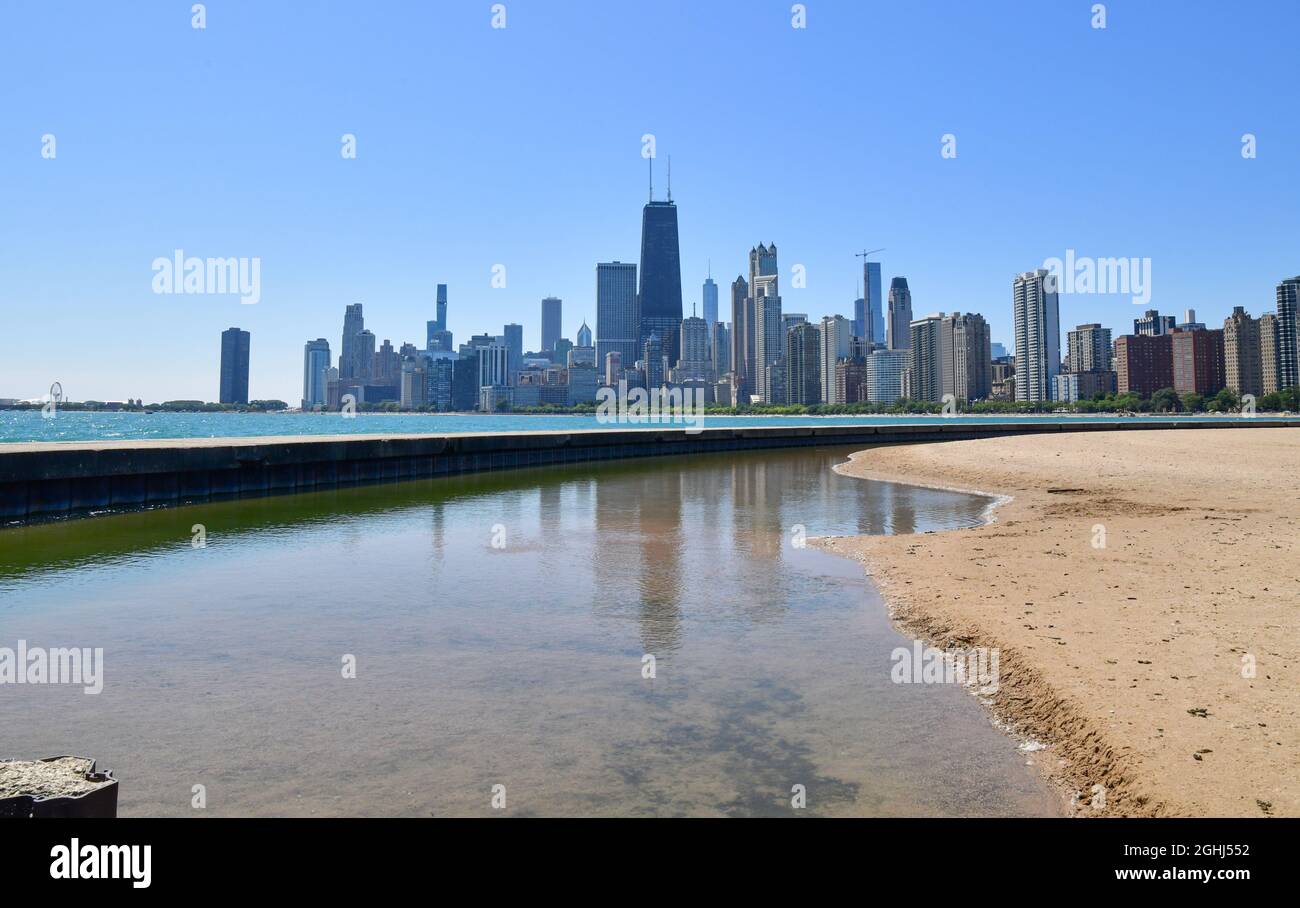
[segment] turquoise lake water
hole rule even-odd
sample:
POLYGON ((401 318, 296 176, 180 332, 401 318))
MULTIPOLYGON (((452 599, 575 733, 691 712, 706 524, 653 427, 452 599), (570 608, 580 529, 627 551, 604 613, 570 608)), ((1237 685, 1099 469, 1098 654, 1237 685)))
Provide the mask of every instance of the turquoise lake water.
MULTIPOLYGON (((261 413, 114 413, 60 412, 53 418, 43 418, 39 411, 0 411, 0 442, 126 440, 297 435, 428 434, 539 431, 549 430, 566 431, 608 428, 663 428, 681 424, 610 425, 599 423, 594 415, 428 414, 360 414, 348 419, 339 414, 261 413)), ((1101 422, 1152 422, 1168 419, 1216 421, 1243 417, 1162 417, 1050 416, 894 416, 780 417, 704 416, 703 428, 736 426, 863 425, 918 424, 945 422, 1017 420, 1036 423, 1070 421, 1101 422)))

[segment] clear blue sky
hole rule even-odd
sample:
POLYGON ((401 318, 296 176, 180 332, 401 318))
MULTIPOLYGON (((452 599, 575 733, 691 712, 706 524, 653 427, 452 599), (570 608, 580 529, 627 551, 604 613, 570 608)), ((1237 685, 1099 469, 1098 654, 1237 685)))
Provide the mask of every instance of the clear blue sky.
MULTIPOLYGON (((490 2, 207 3, 207 29, 191 29, 189 2, 6 2, 0 13, 0 397, 38 397, 58 378, 71 399, 216 399, 220 331, 235 324, 252 332, 251 396, 299 400, 303 342, 324 335, 337 355, 344 305, 360 301, 376 337, 422 344, 438 281, 450 284, 449 326, 458 339, 520 321, 528 348, 538 345, 540 298, 563 297, 565 335, 594 320, 594 263, 637 260, 646 177, 640 136, 657 136, 661 188, 665 155, 673 155, 673 195, 679 205, 685 306, 697 301, 710 258, 728 319, 727 288, 758 241, 778 243, 786 310, 851 316, 863 247, 882 247, 883 277, 908 276, 916 311, 980 311, 1009 346, 1011 278, 1072 247, 1081 255, 1151 257, 1154 307, 1218 322, 1236 304, 1256 314, 1272 307, 1275 282, 1300 272, 1300 83, 1297 67, 1300 3, 1116 0, 1107 4, 1107 29, 1090 28, 1090 0, 891 2, 807 0, 807 29, 791 28, 790 2, 506 0, 507 28, 492 29, 490 2), (242 306, 235 296, 154 295, 150 262, 179 248, 198 256, 260 256, 261 302, 242 306), (341 134, 357 135, 357 160, 340 157, 341 134), (1241 135, 1257 135, 1258 158, 1242 159, 1241 135), (805 265, 807 289, 789 288, 790 267, 805 265), (507 265, 507 288, 489 286, 493 264, 507 265), (942 134, 957 136, 957 158, 940 157, 942 134), (56 136, 57 158, 41 158, 42 135, 56 136)), ((1126 332, 1137 307, 1122 297, 1063 297, 1061 326, 1097 320, 1126 332)))

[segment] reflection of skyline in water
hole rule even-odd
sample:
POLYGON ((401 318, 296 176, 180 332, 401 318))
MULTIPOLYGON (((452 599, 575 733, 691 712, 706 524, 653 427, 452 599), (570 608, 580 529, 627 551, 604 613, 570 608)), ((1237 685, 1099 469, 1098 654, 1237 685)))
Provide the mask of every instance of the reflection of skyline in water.
POLYGON ((119 774, 124 814, 186 815, 190 785, 207 779, 215 813, 487 814, 479 792, 488 778, 509 785, 516 812, 538 814, 787 815, 790 784, 808 784, 813 814, 1029 813, 1049 809, 1011 744, 991 728, 974 700, 962 691, 889 684, 887 654, 900 641, 855 563, 789 544, 795 523, 820 536, 891 527, 936 528, 974 523, 984 502, 964 496, 864 482, 832 473, 848 452, 827 450, 673 458, 486 475, 214 504, 31 527, 0 533, 0 610, 10 637, 105 647, 107 684, 97 698, 56 688, 22 689, 0 699, 0 723, 14 757, 86 752, 119 774), (340 681, 341 653, 357 655, 358 680, 340 681), (190 548, 190 526, 207 526, 208 549, 190 548), (644 652, 659 660, 653 682, 639 675, 644 652), (935 748, 932 728, 963 747, 935 748), (506 527, 506 549, 490 545, 497 524, 506 527))

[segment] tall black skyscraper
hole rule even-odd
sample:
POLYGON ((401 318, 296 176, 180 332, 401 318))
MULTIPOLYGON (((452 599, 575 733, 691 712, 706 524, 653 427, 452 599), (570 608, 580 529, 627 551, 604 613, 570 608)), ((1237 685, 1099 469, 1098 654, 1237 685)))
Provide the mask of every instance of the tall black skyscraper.
POLYGON ((643 211, 639 301, 641 347, 652 332, 659 336, 663 345, 663 352, 674 365, 680 354, 680 328, 683 316, 677 210, 669 189, 667 201, 648 201, 643 211))
POLYGON ((250 347, 250 333, 233 326, 222 333, 219 403, 247 404, 249 399, 248 395, 250 347))

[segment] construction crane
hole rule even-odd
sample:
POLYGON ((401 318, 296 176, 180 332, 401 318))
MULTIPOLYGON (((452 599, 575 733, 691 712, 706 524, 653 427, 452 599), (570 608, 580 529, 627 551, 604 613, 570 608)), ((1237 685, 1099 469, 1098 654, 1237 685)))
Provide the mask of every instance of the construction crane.
POLYGON ((855 254, 855 257, 864 257, 864 264, 867 257, 871 255, 879 252, 886 251, 884 247, 877 249, 864 251, 864 252, 855 254))

